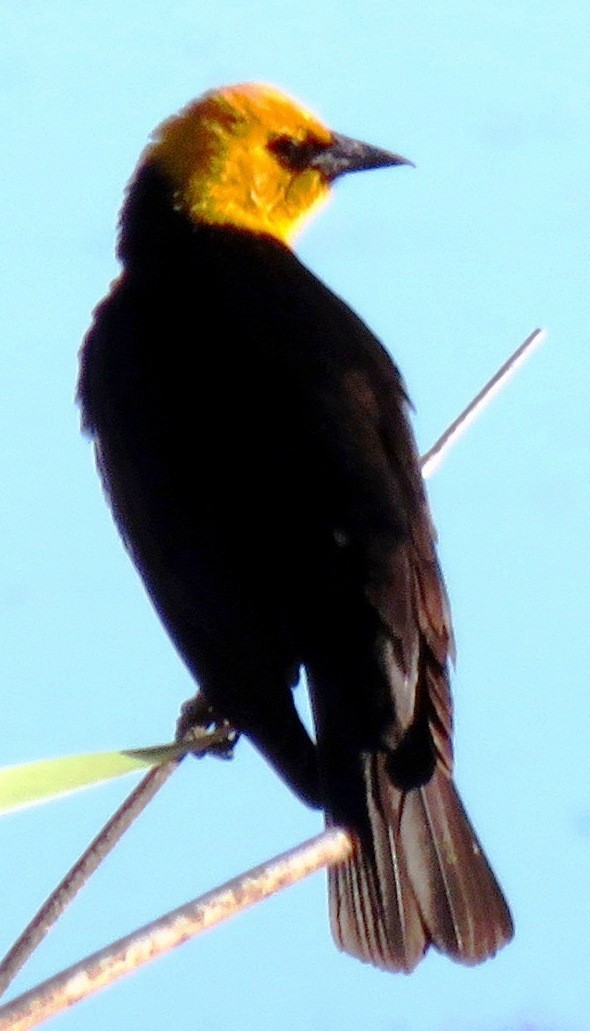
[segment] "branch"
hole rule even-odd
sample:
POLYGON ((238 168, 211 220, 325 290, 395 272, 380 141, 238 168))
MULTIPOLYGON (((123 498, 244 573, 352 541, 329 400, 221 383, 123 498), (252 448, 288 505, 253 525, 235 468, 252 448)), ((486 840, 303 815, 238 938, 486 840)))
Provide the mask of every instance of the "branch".
POLYGON ((520 366, 527 360, 546 337, 546 330, 536 329, 529 336, 502 366, 431 448, 422 456, 421 463, 423 477, 427 479, 438 469, 448 452, 478 417, 493 398, 504 388, 520 366))
MULTIPOLYGON (((0 996, 2 996, 22 966, 48 933, 69 904, 135 820, 176 769, 181 760, 177 759, 152 768, 116 811, 47 899, 0 963, 0 996)), ((194 751, 200 753, 217 748, 227 741, 227 731, 221 730, 204 735, 195 741, 194 751)))
POLYGON ((338 829, 330 829, 323 834, 227 882, 220 887, 146 925, 142 928, 93 954, 21 996, 0 1010, 0 1031, 26 1031, 71 1005, 102 989, 121 977, 223 921, 323 867, 344 859, 352 852, 353 844, 347 833, 338 829))

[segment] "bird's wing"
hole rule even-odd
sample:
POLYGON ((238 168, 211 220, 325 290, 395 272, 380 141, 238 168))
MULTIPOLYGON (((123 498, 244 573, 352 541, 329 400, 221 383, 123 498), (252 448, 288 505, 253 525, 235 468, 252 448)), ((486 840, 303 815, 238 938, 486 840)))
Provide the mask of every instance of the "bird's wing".
MULTIPOLYGON (((447 666, 454 653, 450 608, 436 553, 436 538, 421 473, 418 451, 409 420, 409 404, 403 380, 392 359, 360 318, 313 277, 300 288, 297 314, 305 325, 301 307, 317 312, 321 306, 313 295, 321 290, 323 318, 320 330, 321 361, 316 362, 317 423, 323 425, 318 446, 324 450, 322 459, 332 478, 328 492, 336 500, 333 529, 338 539, 358 555, 359 585, 383 627, 382 664, 388 668, 396 714, 397 736, 416 722, 427 718, 438 761, 449 771, 452 764, 452 706, 447 666)), ((302 330, 298 344, 305 349, 307 338, 302 330)), ((305 404, 313 409, 314 397, 312 391, 305 404)))

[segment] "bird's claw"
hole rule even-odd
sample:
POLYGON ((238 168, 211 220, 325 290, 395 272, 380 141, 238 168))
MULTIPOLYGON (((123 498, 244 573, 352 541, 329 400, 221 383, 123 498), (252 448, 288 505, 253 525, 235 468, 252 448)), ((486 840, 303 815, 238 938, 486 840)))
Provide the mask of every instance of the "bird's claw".
POLYGON ((239 737, 238 733, 228 720, 216 713, 201 691, 182 705, 176 728, 176 740, 189 740, 200 741, 214 729, 224 733, 224 738, 211 746, 204 752, 194 753, 199 757, 209 754, 221 759, 228 760, 232 759, 234 747, 239 737))

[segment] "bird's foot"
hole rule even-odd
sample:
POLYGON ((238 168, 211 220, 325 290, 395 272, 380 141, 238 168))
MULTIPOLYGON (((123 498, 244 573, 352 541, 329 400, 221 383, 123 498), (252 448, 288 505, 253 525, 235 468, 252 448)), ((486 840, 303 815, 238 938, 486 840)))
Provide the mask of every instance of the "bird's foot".
POLYGON ((202 752, 196 753, 198 757, 208 754, 226 760, 232 759, 234 747, 240 735, 227 719, 219 716, 201 691, 194 696, 183 703, 177 723, 176 730, 176 739, 200 741, 210 733, 211 729, 223 732, 223 738, 202 752))

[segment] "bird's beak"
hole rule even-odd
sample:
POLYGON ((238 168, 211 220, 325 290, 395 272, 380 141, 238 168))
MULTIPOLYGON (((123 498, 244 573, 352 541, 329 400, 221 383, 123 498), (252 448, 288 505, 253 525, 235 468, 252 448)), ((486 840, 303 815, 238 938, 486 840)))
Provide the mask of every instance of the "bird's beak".
POLYGON ((413 162, 402 156, 373 146, 334 132, 332 142, 310 161, 309 166, 318 170, 330 181, 346 173, 383 167, 401 165, 415 167, 413 162))

